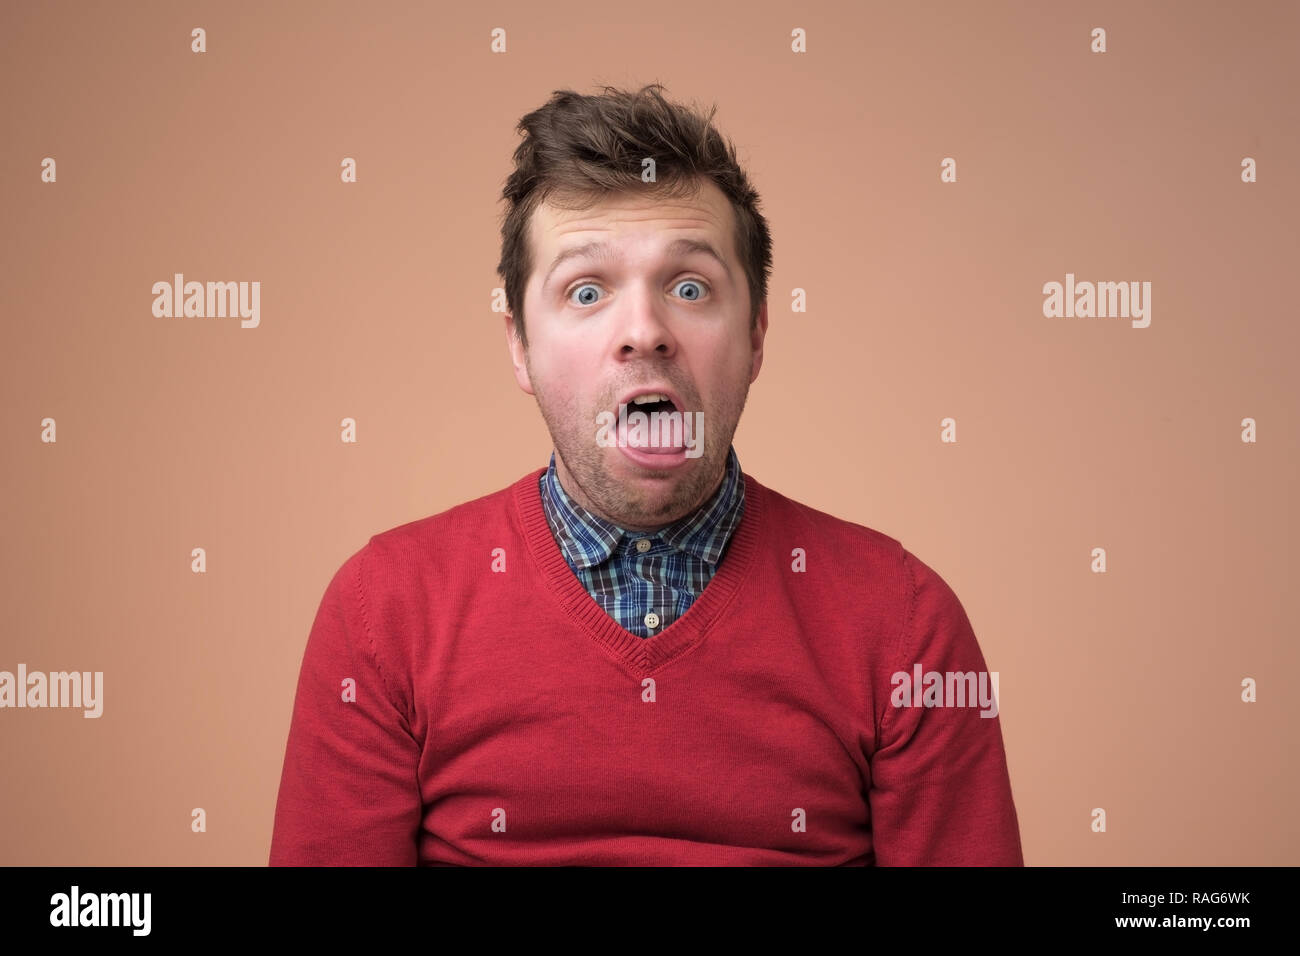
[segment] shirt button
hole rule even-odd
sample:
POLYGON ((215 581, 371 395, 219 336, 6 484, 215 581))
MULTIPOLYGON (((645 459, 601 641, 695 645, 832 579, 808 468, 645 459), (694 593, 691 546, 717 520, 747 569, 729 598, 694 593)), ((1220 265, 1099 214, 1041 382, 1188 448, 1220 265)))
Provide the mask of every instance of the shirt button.
POLYGON ((652 611, 645 615, 644 619, 644 623, 647 628, 654 629, 659 625, 660 621, 659 615, 652 611))
POLYGON ((638 552, 644 554, 652 547, 651 541, 647 538, 642 538, 635 541, 635 546, 638 552))

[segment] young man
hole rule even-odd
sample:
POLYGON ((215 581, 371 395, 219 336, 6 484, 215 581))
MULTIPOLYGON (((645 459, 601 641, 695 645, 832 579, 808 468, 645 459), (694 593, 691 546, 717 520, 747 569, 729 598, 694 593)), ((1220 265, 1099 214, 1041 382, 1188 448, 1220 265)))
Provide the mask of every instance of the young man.
POLYGON ((467 865, 1022 865, 1022 851, 996 706, 986 695, 986 665, 962 605, 941 578, 891 537, 790 500, 743 473, 730 442, 762 363, 772 242, 755 193, 708 117, 666 102, 656 86, 590 97, 563 90, 522 121, 502 232, 507 341, 517 381, 537 402, 555 444, 550 463, 495 493, 375 536, 340 567, 322 599, 302 664, 278 798, 271 864, 467 865))

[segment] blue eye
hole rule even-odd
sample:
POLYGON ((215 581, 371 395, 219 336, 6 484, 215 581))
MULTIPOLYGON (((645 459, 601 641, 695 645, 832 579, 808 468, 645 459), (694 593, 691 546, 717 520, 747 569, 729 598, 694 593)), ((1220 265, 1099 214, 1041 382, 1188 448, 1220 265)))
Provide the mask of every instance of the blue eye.
MULTIPOLYGON (((594 293, 585 293, 581 291, 587 289, 598 290, 599 286, 594 283, 584 282, 573 289, 570 295, 570 301, 575 301, 572 296, 580 295, 575 304, 588 305, 594 304, 598 299, 593 297, 594 293)), ((688 279, 680 281, 677 286, 694 286, 699 291, 681 296, 687 301, 698 301, 702 296, 707 285, 697 280, 688 279)))
MULTIPOLYGON (((584 283, 574 290, 575 293, 582 289, 589 288, 599 288, 592 283, 584 283)), ((589 305, 594 301, 589 297, 587 297, 582 300, 582 304, 589 305)))
MULTIPOLYGON (((682 296, 689 301, 696 301, 703 293, 699 292, 690 296, 682 296)), ((695 280, 684 280, 682 284, 691 285, 699 287, 703 284, 695 280)))

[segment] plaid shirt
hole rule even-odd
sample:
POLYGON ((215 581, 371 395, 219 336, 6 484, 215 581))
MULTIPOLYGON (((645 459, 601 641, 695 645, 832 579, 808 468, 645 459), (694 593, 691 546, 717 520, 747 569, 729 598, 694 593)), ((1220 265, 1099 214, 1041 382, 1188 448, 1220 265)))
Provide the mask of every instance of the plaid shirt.
POLYGON ((554 452, 538 484, 546 517, 564 558, 591 596, 626 630, 645 639, 660 632, 683 615, 709 582, 725 554, 731 535, 743 516, 744 482, 734 447, 729 449, 724 479, 712 498, 693 513, 656 532, 629 531, 592 514, 569 497, 557 478, 554 452), (644 539, 650 544, 637 546, 644 539))

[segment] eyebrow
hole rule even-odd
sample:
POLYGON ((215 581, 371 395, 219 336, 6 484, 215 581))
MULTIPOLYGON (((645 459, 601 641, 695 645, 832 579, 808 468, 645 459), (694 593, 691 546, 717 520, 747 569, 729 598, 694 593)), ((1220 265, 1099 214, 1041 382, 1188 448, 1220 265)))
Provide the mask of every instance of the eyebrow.
MULTIPOLYGON (((543 281, 543 285, 550 281, 551 276, 561 264, 570 259, 588 257, 600 260, 607 260, 612 255, 609 246, 601 240, 594 240, 560 251, 552 262, 543 281)), ((711 243, 705 240, 684 237, 675 240, 668 245, 667 252, 670 256, 680 256, 696 253, 702 253, 716 260, 730 279, 732 275, 731 270, 724 258, 711 243)))

